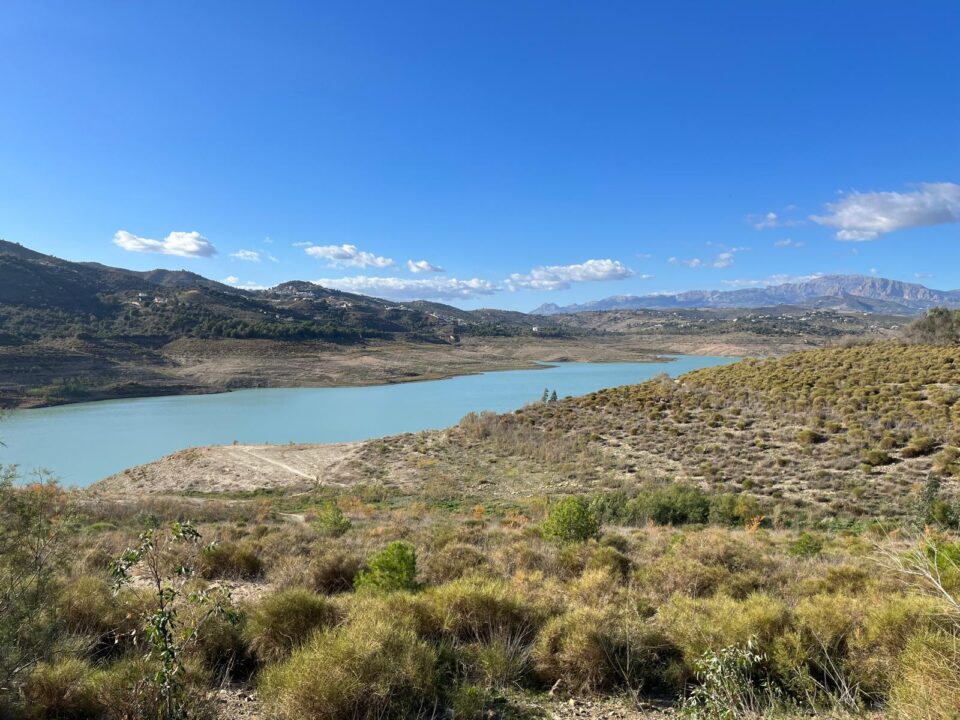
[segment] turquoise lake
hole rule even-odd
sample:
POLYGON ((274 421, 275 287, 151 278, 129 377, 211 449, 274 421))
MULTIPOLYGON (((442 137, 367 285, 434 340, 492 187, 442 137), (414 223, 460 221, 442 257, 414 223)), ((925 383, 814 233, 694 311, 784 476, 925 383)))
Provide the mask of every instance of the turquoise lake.
POLYGON ((733 362, 733 358, 698 356, 674 356, 672 360, 648 363, 565 363, 545 365, 543 369, 493 372, 432 381, 360 387, 255 389, 218 394, 116 400, 10 412, 0 424, 0 465, 18 464, 23 473, 40 468, 50 471, 66 485, 84 486, 128 467, 149 462, 186 447, 234 443, 325 443, 361 440, 386 435, 447 427, 472 411, 511 411, 539 399, 545 387, 556 391, 560 397, 580 395, 605 388, 640 382, 664 372, 674 376, 696 369, 733 362))

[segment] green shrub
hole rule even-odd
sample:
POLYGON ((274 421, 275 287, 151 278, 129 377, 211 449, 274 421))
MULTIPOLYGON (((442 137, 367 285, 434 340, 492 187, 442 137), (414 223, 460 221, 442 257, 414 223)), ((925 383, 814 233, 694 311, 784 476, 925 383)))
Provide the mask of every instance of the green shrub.
POLYGON ((65 528, 69 527, 67 497, 55 482, 43 482, 20 485, 14 469, 0 466, 0 703, 8 693, 13 694, 26 671, 39 662, 50 659, 59 628, 53 605, 57 586, 56 567, 66 556, 65 528))
POLYGON ((410 717, 434 705, 436 694, 436 655, 406 621, 379 613, 365 613, 345 625, 318 633, 286 661, 267 669, 260 684, 261 693, 274 716, 283 720, 310 718, 317 720, 375 720, 410 717))
MULTIPOLYGON (((96 716, 100 720, 132 720, 136 718, 162 718, 163 698, 154 679, 160 664, 155 660, 147 660, 141 656, 122 659, 103 670, 98 671, 93 677, 97 697, 102 709, 101 714, 96 716)), ((216 716, 208 691, 208 677, 192 665, 188 665, 180 678, 184 683, 180 708, 183 717, 193 720, 214 720, 216 716)))
POLYGON ((823 541, 816 535, 812 533, 804 531, 797 538, 789 547, 790 554, 800 557, 812 557, 817 555, 823 550, 823 541))
POLYGON ((383 550, 369 558, 366 569, 360 572, 356 578, 355 585, 357 589, 388 591, 411 590, 416 588, 416 554, 414 548, 406 542, 396 541, 391 543, 383 550))
POLYGON ((744 644, 707 652, 694 664, 697 683, 684 703, 680 715, 691 720, 726 720, 734 718, 754 718, 767 717, 782 706, 783 693, 769 670, 766 656, 757 651, 751 639, 744 644))
MULTIPOLYGON (((742 525, 763 514, 760 501, 752 495, 743 492, 735 494, 725 493, 709 497, 709 521, 714 524, 730 526, 742 525)), ((749 480, 745 480, 743 486, 749 485, 749 480)))
POLYGON ((492 709, 495 703, 495 699, 487 687, 473 683, 466 683, 457 686, 451 694, 452 717, 456 720, 483 720, 497 716, 492 709))
POLYGON ((261 661, 275 662, 289 655, 293 650, 307 642, 316 629, 330 627, 336 622, 337 614, 330 602, 321 596, 302 589, 293 589, 269 595, 262 600, 250 614, 246 629, 251 649, 261 661))
POLYGON ((530 645, 525 638, 519 637, 501 636, 485 642, 468 643, 457 648, 458 659, 466 676, 488 688, 502 688, 515 687, 523 682, 529 671, 530 665, 530 645))
POLYGON ((189 623, 200 629, 195 635, 195 641, 185 649, 185 657, 188 663, 193 664, 198 672, 209 674, 212 681, 218 684, 229 681, 236 677, 244 678, 253 666, 249 645, 239 613, 233 607, 225 607, 225 613, 204 617, 204 606, 191 605, 184 609, 189 623))
POLYGON ((898 674, 898 658, 914 637, 934 630, 941 622, 945 608, 939 600, 919 595, 901 595, 896 594, 868 603, 862 625, 848 641, 850 658, 849 663, 850 673, 864 693, 873 696, 884 696, 889 692, 890 684, 898 674))
POLYGON ((312 524, 320 533, 329 537, 340 537, 352 528, 352 522, 344 514, 340 508, 335 502, 329 501, 324 504, 317 510, 312 524))
POLYGON ((573 543, 584 542, 598 536, 600 527, 599 517, 588 501, 583 497, 571 496, 562 499, 552 507, 546 520, 542 523, 541 528, 544 537, 564 543, 573 543))
POLYGON ((263 571, 263 564, 258 555, 251 549, 231 543, 221 543, 205 547, 199 554, 197 565, 198 572, 203 577, 209 579, 219 578, 248 579, 259 577, 263 571))
POLYGON ((700 524, 708 522, 710 511, 710 502, 706 493, 692 485, 674 484, 642 494, 631 502, 631 513, 637 521, 650 520, 661 525, 678 525, 692 523, 700 524))
POLYGON ((602 570, 609 570, 617 576, 621 578, 626 578, 630 569, 630 561, 629 557, 619 550, 611 546, 605 546, 601 545, 593 550, 587 559, 584 569, 585 571, 602 570))

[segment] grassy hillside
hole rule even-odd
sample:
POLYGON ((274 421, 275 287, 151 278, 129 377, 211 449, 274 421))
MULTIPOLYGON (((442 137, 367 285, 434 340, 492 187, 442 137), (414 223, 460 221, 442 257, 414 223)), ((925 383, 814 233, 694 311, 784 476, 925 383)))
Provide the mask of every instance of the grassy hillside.
POLYGON ((794 353, 778 359, 752 360, 690 373, 676 381, 666 378, 551 403, 535 404, 509 415, 472 415, 450 430, 389 438, 366 445, 357 472, 366 481, 383 481, 403 491, 473 496, 596 491, 635 494, 643 487, 676 482, 692 484, 710 493, 744 493, 756 498, 770 517, 855 520, 864 517, 900 517, 909 511, 932 470, 942 478, 945 494, 956 495, 960 438, 960 347, 885 342, 794 353))

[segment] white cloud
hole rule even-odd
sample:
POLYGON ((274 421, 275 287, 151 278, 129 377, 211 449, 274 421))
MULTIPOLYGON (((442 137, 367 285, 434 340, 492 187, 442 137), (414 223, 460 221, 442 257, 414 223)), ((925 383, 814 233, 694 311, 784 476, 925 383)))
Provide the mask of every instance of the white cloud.
POLYGON ((789 283, 799 283, 806 282, 823 277, 823 273, 815 273, 810 275, 804 275, 798 276, 786 274, 776 274, 760 279, 745 279, 723 280, 722 284, 736 288, 762 288, 789 283))
POLYGON ((681 264, 691 268, 695 268, 704 266, 704 262, 700 258, 682 259, 675 257, 668 258, 668 263, 675 265, 681 264))
POLYGON ((913 276, 917 279, 932 279, 936 277, 934 273, 926 272, 915 272, 913 276))
POLYGON ((260 252, 256 251, 242 249, 230 254, 230 257, 244 261, 255 262, 260 262, 261 258, 260 252))
POLYGON ((331 267, 357 267, 364 268, 369 267, 384 268, 393 267, 395 264, 394 260, 368 252, 359 250, 356 245, 348 244, 341 245, 311 246, 305 247, 305 252, 312 257, 326 260, 331 267))
POLYGON ((683 259, 675 257, 668 258, 668 263, 675 265, 684 265, 690 268, 711 267, 719 269, 726 268, 734 264, 734 258, 736 253, 745 248, 730 248, 718 253, 711 261, 705 261, 698 257, 683 259))
POLYGON ((761 217, 752 216, 751 221, 755 229, 760 230, 778 227, 780 223, 780 220, 776 212, 768 212, 767 214, 761 217))
POLYGON ((296 242, 291 245, 294 247, 309 247, 313 245, 313 243, 308 241, 303 241, 299 242, 296 242))
POLYGON ((267 289, 267 286, 251 281, 243 281, 237 276, 229 275, 221 281, 224 283, 240 289, 251 290, 260 290, 267 289))
POLYGON ((825 215, 810 217, 814 222, 837 229, 836 238, 843 241, 863 241, 874 240, 887 233, 908 228, 960 222, 960 184, 946 183, 922 183, 919 190, 905 193, 893 192, 849 193, 836 203, 827 203, 825 215))
POLYGON ((390 277, 353 276, 351 277, 318 279, 312 282, 322 286, 350 292, 377 296, 398 300, 432 299, 441 300, 462 300, 495 293, 501 288, 486 280, 479 279, 459 280, 455 278, 435 278, 413 279, 390 277))
POLYGON ((424 273, 437 273, 444 272, 444 268, 430 263, 426 260, 417 261, 409 260, 407 262, 407 266, 410 272, 419 274, 424 273))
POLYGON ((115 233, 113 242, 119 247, 127 251, 133 252, 154 253, 184 257, 210 257, 216 254, 216 249, 209 241, 198 232, 172 232, 163 240, 158 240, 140 237, 124 230, 120 230, 115 233))
POLYGON ((563 266, 543 266, 535 268, 528 273, 513 273, 506 282, 506 286, 511 290, 525 289, 546 290, 561 290, 569 288, 574 282, 608 281, 628 278, 634 275, 633 271, 618 261, 607 259, 590 259, 582 263, 563 266))
POLYGON ((727 251, 718 254, 712 263, 712 267, 717 268, 726 268, 733 264, 734 260, 734 251, 727 251))
MULTIPOLYGON (((763 215, 747 215, 747 221, 757 230, 765 230, 773 228, 790 227, 802 224, 802 221, 794 219, 782 217, 775 212, 769 212, 763 215)), ((793 205, 789 205, 784 209, 789 212, 794 212, 797 208, 793 205)))
POLYGON ((774 246, 780 248, 800 248, 804 247, 805 243, 803 241, 799 241, 788 238, 774 242, 774 246))

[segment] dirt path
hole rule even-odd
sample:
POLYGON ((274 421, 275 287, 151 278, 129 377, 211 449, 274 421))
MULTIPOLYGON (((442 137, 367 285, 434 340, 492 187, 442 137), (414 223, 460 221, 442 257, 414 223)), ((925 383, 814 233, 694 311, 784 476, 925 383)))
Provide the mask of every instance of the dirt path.
POLYGON ((343 487, 356 475, 351 465, 363 443, 354 442, 322 445, 236 445, 193 448, 177 452, 158 461, 122 471, 92 486, 92 493, 120 495, 149 493, 154 494, 180 493, 189 491, 217 493, 244 492, 262 490, 309 491, 320 485, 343 487))
POLYGON ((309 475, 288 465, 269 458, 265 457, 254 452, 246 446, 228 446, 226 450, 242 453, 256 459, 270 464, 309 480, 317 480, 309 475))

